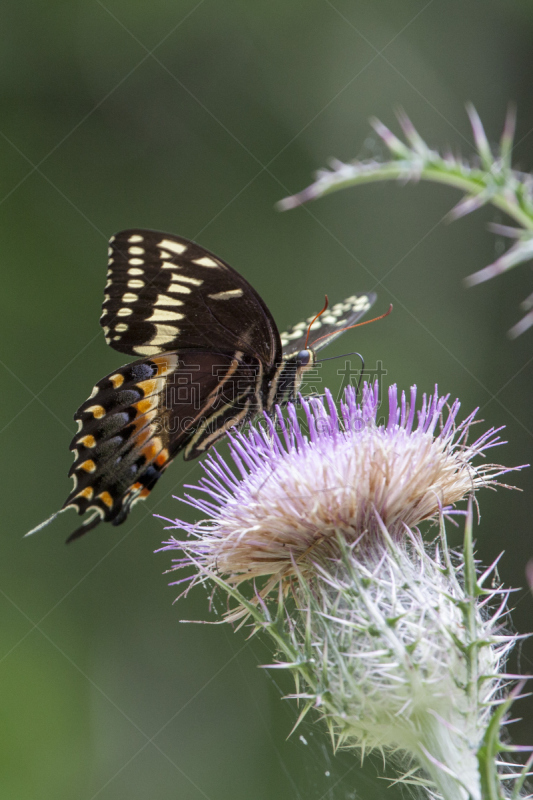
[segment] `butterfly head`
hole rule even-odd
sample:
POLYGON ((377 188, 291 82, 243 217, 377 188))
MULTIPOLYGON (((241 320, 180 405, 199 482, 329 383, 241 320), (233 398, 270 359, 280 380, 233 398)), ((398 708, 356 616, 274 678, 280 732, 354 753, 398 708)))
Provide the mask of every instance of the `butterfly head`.
POLYGON ((269 396, 269 409, 278 404, 282 405, 288 402, 296 399, 301 389, 305 373, 313 368, 316 363, 316 354, 311 348, 307 348, 285 357, 275 374, 272 380, 269 396))
POLYGON ((305 371, 311 365, 314 363, 315 355, 311 349, 307 348, 298 352, 296 355, 295 360, 298 369, 305 371))

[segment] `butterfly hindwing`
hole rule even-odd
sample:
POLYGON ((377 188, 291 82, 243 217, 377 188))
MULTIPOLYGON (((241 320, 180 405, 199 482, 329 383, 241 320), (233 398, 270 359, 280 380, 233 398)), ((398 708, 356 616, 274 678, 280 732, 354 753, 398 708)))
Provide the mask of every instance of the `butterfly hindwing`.
MULTIPOLYGON (((355 325, 374 303, 377 297, 374 292, 353 295, 327 309, 312 325, 309 340, 308 346, 317 351, 328 345, 336 338, 342 334, 345 328, 355 325)), ((297 353, 305 348, 308 328, 315 316, 311 316, 306 320, 299 323, 280 335, 283 348, 283 355, 288 356, 297 353)))
POLYGON ((214 353, 190 354, 191 366, 195 366, 195 360, 201 363, 200 371, 192 377, 197 380, 199 402, 195 406, 196 417, 187 416, 187 409, 179 398, 177 402, 173 402, 170 412, 170 425, 174 431, 186 429, 188 435, 178 438, 174 435, 171 441, 171 452, 173 456, 182 450, 184 460, 191 460, 201 455, 233 427, 239 427, 263 409, 262 397, 264 389, 264 369, 260 361, 241 352, 230 354, 214 353))
POLYGON ((109 242, 108 277, 101 321, 108 344, 120 352, 136 356, 151 356, 178 349, 220 350, 238 350, 258 358, 267 366, 273 365, 282 353, 277 327, 266 305, 250 284, 237 272, 221 259, 190 240, 170 234, 141 229, 131 229, 116 234, 109 242))
POLYGON ((93 510, 93 514, 70 538, 77 538, 102 520, 119 524, 125 519, 134 503, 147 497, 160 476, 178 452, 183 451, 185 460, 196 458, 232 427, 237 426, 257 411, 257 393, 262 377, 261 364, 250 357, 239 354, 180 351, 134 362, 117 370, 97 383, 90 397, 76 412, 79 429, 70 446, 76 457, 69 474, 74 479, 74 487, 62 508, 73 507, 81 514, 93 510))
MULTIPOLYGON (((74 414, 79 429, 69 448, 74 451, 75 460, 69 472, 75 486, 62 508, 73 506, 81 515, 92 510, 96 521, 121 521, 135 500, 148 493, 168 460, 168 440, 161 422, 163 414, 168 377, 175 372, 177 361, 174 353, 161 358, 134 362, 119 369, 99 381, 94 388, 90 398, 74 414)), ((86 531, 83 525, 72 537, 86 531)))

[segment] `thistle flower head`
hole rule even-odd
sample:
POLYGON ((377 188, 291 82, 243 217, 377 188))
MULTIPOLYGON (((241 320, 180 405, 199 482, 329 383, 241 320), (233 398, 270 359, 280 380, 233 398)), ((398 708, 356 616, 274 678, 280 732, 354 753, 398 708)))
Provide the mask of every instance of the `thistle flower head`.
POLYGON ((270 633, 284 659, 275 665, 298 674, 296 697, 303 705, 300 719, 313 706, 327 723, 335 745, 406 756, 415 762, 399 779, 428 788, 431 796, 452 800, 486 800, 482 784, 491 784, 492 797, 500 797, 499 774, 491 754, 499 751, 498 727, 491 724, 495 706, 500 709, 505 678, 499 675, 516 638, 502 630, 507 592, 483 586, 494 569, 477 579, 472 544, 472 513, 467 519, 464 556, 453 561, 448 552, 443 522, 446 510, 481 487, 496 485, 496 477, 510 470, 491 464, 473 462, 501 440, 493 427, 469 445, 468 437, 476 412, 457 423, 459 402, 447 406, 447 397, 423 396, 420 410, 416 412, 416 389, 412 387, 409 401, 391 386, 387 420, 378 421, 378 386, 365 386, 360 404, 352 387, 347 389, 339 413, 328 391, 323 399, 301 400, 305 419, 300 423, 294 405, 245 434, 235 432, 229 441, 234 470, 216 453, 204 462, 205 475, 185 501, 207 516, 197 523, 174 522, 190 535, 186 541, 171 539, 164 549, 184 551, 174 569, 193 564, 197 569, 188 586, 211 578, 238 603, 224 615, 227 621, 252 617, 256 627, 270 633), (425 519, 440 518, 440 540, 425 547, 416 526, 425 519), (251 602, 237 587, 242 581, 264 577, 251 602), (275 586, 278 590, 277 612, 265 599, 275 586))
MULTIPOLYGON (((507 470, 492 464, 472 464, 474 458, 502 441, 493 427, 470 444, 466 441, 476 412, 457 424, 458 401, 447 407, 448 396, 423 396, 421 409, 416 413, 416 386, 411 389, 409 401, 392 386, 389 390, 388 419, 378 423, 378 385, 365 386, 360 404, 352 387, 348 387, 338 413, 328 389, 324 399, 301 400, 306 424, 299 422, 295 406, 289 405, 286 419, 279 408, 274 421, 267 417, 264 426, 231 436, 230 449, 238 477, 216 452, 203 463, 205 475, 194 489, 200 494, 186 495, 186 502, 207 515, 207 519, 192 524, 178 520, 174 524, 191 535, 187 542, 171 539, 166 547, 182 549, 208 572, 220 573, 232 584, 260 576, 271 575, 263 594, 294 575, 295 568, 303 572, 319 558, 336 556, 339 532, 349 545, 357 541, 360 548, 371 547, 383 524, 393 538, 403 536, 405 530, 433 517, 482 487, 495 485, 495 478, 507 470)), ((186 558, 176 563, 176 569, 190 561, 186 558)))

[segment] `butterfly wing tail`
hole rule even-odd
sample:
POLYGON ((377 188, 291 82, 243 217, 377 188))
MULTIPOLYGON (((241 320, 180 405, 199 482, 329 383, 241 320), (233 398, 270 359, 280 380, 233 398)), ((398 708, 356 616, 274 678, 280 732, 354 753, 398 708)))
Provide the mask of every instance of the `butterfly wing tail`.
POLYGON ((51 516, 29 531, 25 535, 24 533, 24 538, 28 537, 36 533, 48 525, 61 513, 66 509, 60 509, 60 510, 51 515, 51 516))
POLYGON ((102 522, 103 518, 99 511, 97 511, 90 517, 78 528, 66 539, 66 543, 68 544, 84 535, 86 533, 94 528, 101 522, 102 522))
MULTIPOLYGON (((68 543, 78 538, 98 525, 102 520, 101 512, 97 511, 91 516, 85 522, 68 537, 66 541, 68 543)), ((62 513, 73 506, 65 506, 35 527, 24 535, 24 538, 28 537, 38 532, 51 523, 62 513)))

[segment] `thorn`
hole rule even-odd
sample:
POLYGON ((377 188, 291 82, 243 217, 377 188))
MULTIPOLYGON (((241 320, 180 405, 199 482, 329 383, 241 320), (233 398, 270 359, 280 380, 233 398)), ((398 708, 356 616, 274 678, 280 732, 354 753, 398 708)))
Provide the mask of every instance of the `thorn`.
POLYGON ((466 108, 471 124, 475 143, 484 168, 489 172, 493 164, 494 160, 481 120, 473 104, 468 103, 466 108))

